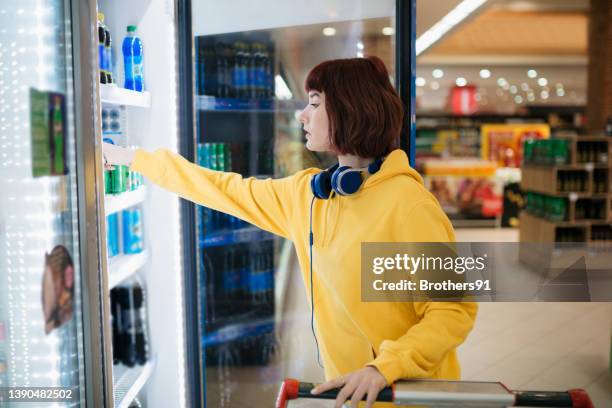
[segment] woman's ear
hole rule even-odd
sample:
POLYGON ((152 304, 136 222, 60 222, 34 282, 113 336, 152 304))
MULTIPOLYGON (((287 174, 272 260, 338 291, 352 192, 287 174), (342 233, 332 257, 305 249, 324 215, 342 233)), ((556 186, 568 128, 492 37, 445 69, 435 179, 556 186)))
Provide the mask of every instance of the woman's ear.
POLYGON ((72 287, 74 283, 74 270, 73 266, 69 265, 64 272, 64 284, 66 288, 72 288, 72 287))

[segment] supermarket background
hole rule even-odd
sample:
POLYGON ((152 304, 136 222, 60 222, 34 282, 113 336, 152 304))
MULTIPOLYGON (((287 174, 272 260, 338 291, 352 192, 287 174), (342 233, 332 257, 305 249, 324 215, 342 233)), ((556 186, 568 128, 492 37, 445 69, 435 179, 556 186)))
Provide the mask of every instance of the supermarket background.
MULTIPOLYGON (((608 0, 475 0, 288 1, 130 0, 24 0, 0 5, 0 340, 0 386, 61 386, 80 391, 77 401, 54 406, 177 407, 258 407, 273 404, 281 380, 287 376, 315 382, 323 380, 310 327, 310 307, 291 243, 237 219, 185 202, 121 168, 104 172, 100 144, 104 138, 122 146, 172 149, 201 166, 258 177, 282 177, 311 166, 324 168, 334 163, 332 157, 307 151, 298 113, 308 102, 302 83, 309 70, 322 60, 376 55, 383 60, 404 101, 414 103, 414 141, 407 130, 400 141, 456 228, 459 242, 534 242, 550 245, 571 242, 599 248, 585 266, 609 272, 606 247, 612 240, 612 43, 612 7, 608 0), (125 90, 123 39, 130 24, 144 45, 144 90, 125 90)), ((599 408, 612 402, 612 305, 608 303, 489 303, 482 303, 475 329, 459 350, 464 380, 501 381, 512 389, 561 390, 584 387, 599 408)), ((511 260, 518 267, 550 279, 548 267, 572 265, 573 253, 537 251, 534 244, 511 260)), ((314 407, 334 404, 304 400, 290 405, 314 407)))

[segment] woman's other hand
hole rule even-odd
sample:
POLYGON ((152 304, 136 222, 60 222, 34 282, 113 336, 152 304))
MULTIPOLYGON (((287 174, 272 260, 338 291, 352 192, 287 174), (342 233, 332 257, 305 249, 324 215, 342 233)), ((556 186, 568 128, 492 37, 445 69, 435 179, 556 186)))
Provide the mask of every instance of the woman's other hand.
POLYGON ((368 366, 359 370, 326 382, 317 386, 312 390, 312 394, 318 394, 336 388, 341 388, 335 401, 334 408, 341 408, 347 400, 351 399, 351 408, 356 408, 363 397, 367 395, 365 407, 370 408, 376 399, 379 392, 387 386, 386 380, 376 367, 368 366))
POLYGON ((104 142, 102 145, 102 150, 105 169, 109 170, 113 168, 114 165, 121 165, 130 166, 134 158, 135 153, 133 150, 108 143, 104 142))

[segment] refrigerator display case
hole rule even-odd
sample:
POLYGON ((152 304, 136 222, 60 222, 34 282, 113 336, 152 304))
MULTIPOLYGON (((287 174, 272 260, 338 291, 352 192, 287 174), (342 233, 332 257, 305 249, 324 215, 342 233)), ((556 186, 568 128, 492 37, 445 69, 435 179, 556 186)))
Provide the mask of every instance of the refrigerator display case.
MULTIPOLYGON (((55 406, 97 406, 112 407, 147 406, 186 406, 185 383, 183 281, 179 200, 119 167, 108 173, 103 167, 101 144, 104 138, 120 145, 177 150, 177 86, 174 3, 161 0, 126 2, 108 1, 35 0, 0 5, 0 150, 2 154, 0 211, 0 387, 59 387, 73 397, 54 400, 55 406), (125 89, 121 41, 128 25, 136 25, 145 50, 145 88, 142 93, 125 89), (101 66, 110 57, 116 63, 101 66)), ((0 406, 14 406, 12 401, 3 400, 0 406)))
MULTIPOLYGON (((395 33, 397 4, 393 1, 359 2, 334 1, 312 7, 306 4, 273 1, 221 3, 202 0, 179 2, 179 60, 184 77, 181 86, 182 112, 181 152, 185 157, 207 168, 238 173, 244 177, 273 178, 286 176, 308 167, 326 168, 334 163, 333 156, 306 151, 304 134, 298 116, 308 103, 303 84, 309 70, 323 60, 376 55, 384 61, 399 90, 407 79, 405 63, 397 70, 395 33)), ((308 320, 298 321, 287 313, 288 293, 305 296, 304 287, 293 289, 292 243, 238 219, 198 206, 183 208, 184 256, 199 273, 186 275, 187 316, 197 317, 198 327, 187 329, 188 360, 201 362, 189 366, 190 396, 195 406, 237 407, 272 404, 281 380, 288 376, 301 377, 313 374, 304 370, 304 360, 314 346, 308 320), (308 326, 306 337, 295 336, 308 326)), ((403 16, 408 12, 407 3, 400 2, 403 16)), ((403 137, 403 148, 409 144, 403 137)))

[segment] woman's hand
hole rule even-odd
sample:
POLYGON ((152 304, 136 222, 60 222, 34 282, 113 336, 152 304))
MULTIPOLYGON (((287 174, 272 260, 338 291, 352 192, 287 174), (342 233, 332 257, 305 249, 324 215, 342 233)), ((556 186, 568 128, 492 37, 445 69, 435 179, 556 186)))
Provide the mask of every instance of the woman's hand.
POLYGON ((350 398, 351 400, 351 408, 357 408, 358 404, 367 393, 367 398, 365 407, 370 408, 381 390, 387 386, 386 380, 376 367, 368 366, 357 371, 326 382, 317 386, 312 390, 312 394, 317 394, 331 389, 342 388, 336 399, 334 407, 339 408, 350 398))
POLYGON ((104 142, 102 145, 102 150, 105 168, 108 169, 112 168, 113 165, 121 165, 130 166, 134 158, 134 150, 129 149, 104 142))

